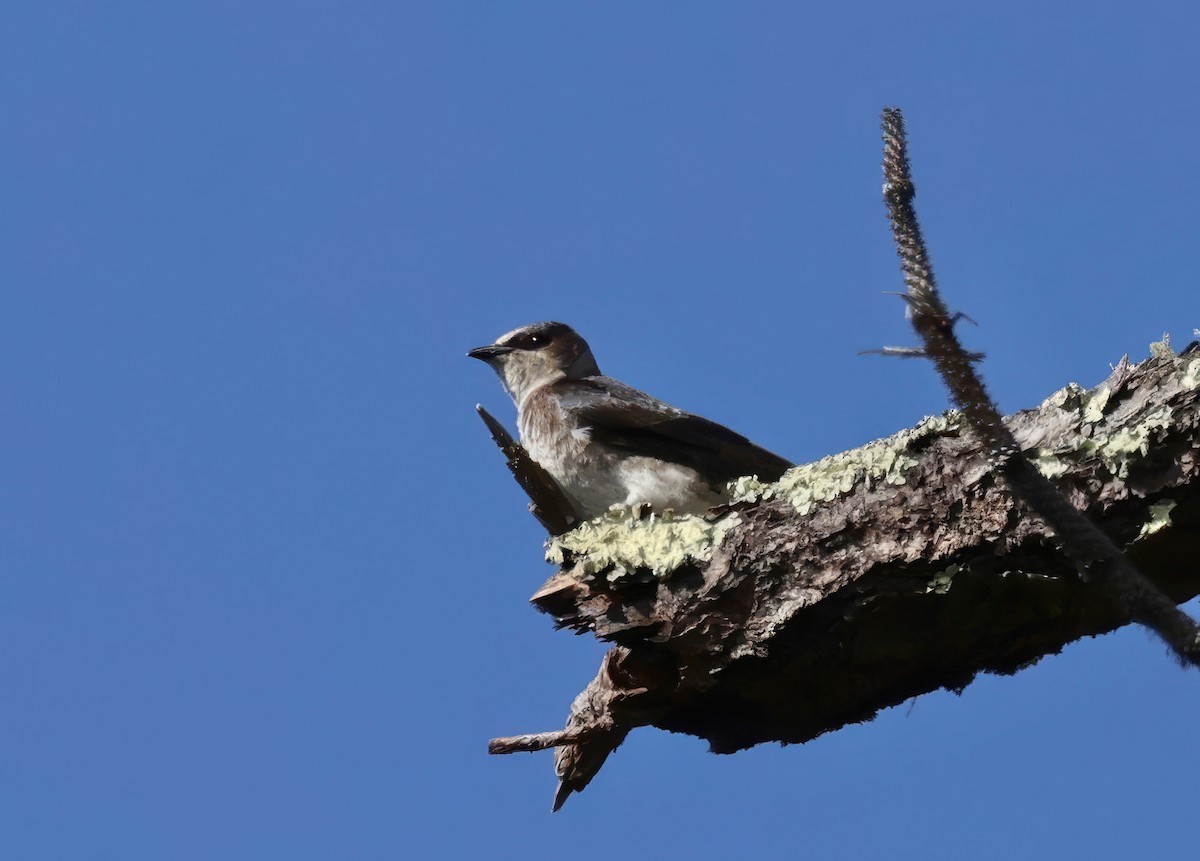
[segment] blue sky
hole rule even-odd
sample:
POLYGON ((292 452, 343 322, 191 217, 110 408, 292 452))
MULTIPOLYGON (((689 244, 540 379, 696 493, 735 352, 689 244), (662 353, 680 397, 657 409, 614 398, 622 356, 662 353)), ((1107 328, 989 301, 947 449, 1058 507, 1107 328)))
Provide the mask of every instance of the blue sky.
POLYGON ((508 422, 513 412, 492 374, 463 353, 524 322, 561 318, 589 338, 604 371, 736 429, 798 462, 850 448, 943 410, 947 400, 927 365, 859 356, 860 349, 911 342, 899 302, 883 293, 901 287, 880 198, 878 113, 885 104, 903 107, 909 121, 920 212, 946 298, 981 324, 965 331, 1003 408, 1028 408, 1069 381, 1095 385, 1124 352, 1140 359, 1165 330, 1182 345, 1200 321, 1196 282, 1199 11, 1190 3, 949 4, 474 3, 12 3, 0 14, 3 279, 0 352, 7 409, 0 490, 0 857, 28 859, 499 858, 608 858, 617 838, 635 847, 627 857, 993 858, 1165 856, 1193 850, 1200 680, 1139 629, 1081 643, 1013 678, 983 677, 959 696, 938 692, 806 745, 713 756, 698 739, 637 730, 590 787, 553 817, 551 755, 486 756, 490 736, 558 728, 605 647, 554 629, 525 602, 547 576, 539 530, 472 409, 480 401, 508 422))

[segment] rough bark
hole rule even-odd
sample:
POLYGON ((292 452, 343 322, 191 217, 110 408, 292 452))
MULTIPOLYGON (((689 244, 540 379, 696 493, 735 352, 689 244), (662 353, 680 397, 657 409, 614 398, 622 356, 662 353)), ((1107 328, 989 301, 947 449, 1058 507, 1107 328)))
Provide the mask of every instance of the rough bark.
MULTIPOLYGON (((794 470, 775 485, 743 487, 743 500, 711 519, 615 516, 586 524, 550 542, 561 568, 531 600, 561 626, 616 643, 594 681, 574 702, 566 733, 494 741, 493 753, 554 747, 561 784, 556 805, 586 784, 632 728, 648 725, 705 738, 714 752, 728 753, 766 741, 800 743, 937 688, 961 690, 980 672, 1012 673, 1082 637, 1108 632, 1131 621, 1129 606, 1099 585, 1085 582, 1041 519, 1016 500, 980 444, 952 413, 886 440, 794 470)), ((1193 343, 1181 356, 1163 355, 1132 366, 1124 359, 1102 385, 1089 391, 1069 386, 1038 407, 1005 420, 1024 452, 1076 507, 1085 511, 1173 601, 1180 603, 1200 593, 1200 349, 1193 343)))

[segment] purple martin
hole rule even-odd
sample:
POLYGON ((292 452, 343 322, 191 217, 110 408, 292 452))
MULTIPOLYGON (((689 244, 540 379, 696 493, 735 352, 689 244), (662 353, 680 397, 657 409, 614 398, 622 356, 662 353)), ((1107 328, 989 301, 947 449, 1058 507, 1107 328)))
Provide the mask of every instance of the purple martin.
POLYGON ((567 324, 545 321, 520 328, 501 336, 494 344, 470 350, 468 356, 482 360, 494 369, 516 405, 520 440, 531 457, 557 481, 584 520, 596 517, 615 505, 649 505, 652 510, 699 514, 727 500, 726 484, 737 477, 755 475, 762 481, 776 481, 792 464, 722 425, 679 409, 601 373, 587 342, 567 324))

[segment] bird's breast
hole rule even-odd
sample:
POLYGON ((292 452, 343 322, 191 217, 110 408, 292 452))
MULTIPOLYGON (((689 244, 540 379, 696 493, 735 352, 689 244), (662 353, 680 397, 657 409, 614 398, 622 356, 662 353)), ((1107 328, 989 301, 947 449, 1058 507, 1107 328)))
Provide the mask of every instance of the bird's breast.
POLYGON ((590 441, 590 435, 586 428, 582 428, 573 423, 557 401, 545 387, 534 392, 523 401, 518 412, 518 426, 522 443, 532 458, 558 478, 556 474, 565 463, 579 458, 590 441))
POLYGON ((543 390, 533 394, 520 406, 518 424, 522 443, 531 457, 549 473, 576 504, 577 511, 585 518, 599 516, 615 504, 628 505, 648 504, 658 512, 669 508, 679 512, 700 513, 723 500, 692 468, 651 457, 614 450, 593 439, 592 429, 575 422, 550 392, 543 390))

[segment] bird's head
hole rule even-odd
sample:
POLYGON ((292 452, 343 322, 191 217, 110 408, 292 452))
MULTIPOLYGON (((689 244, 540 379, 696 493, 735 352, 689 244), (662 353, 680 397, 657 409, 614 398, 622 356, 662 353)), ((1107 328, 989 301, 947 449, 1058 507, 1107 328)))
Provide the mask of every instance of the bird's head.
POLYGON ((600 374, 598 367, 587 342, 569 326, 556 322, 542 322, 525 326, 503 335, 494 344, 470 350, 467 355, 485 362, 496 371, 510 395, 519 406, 525 397, 540 387, 565 379, 579 379, 600 374))

